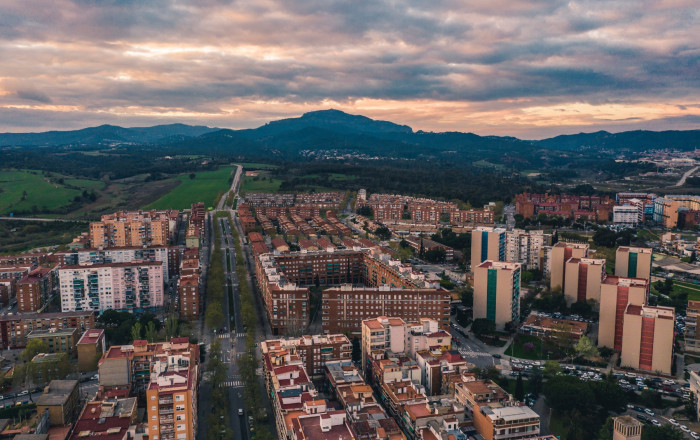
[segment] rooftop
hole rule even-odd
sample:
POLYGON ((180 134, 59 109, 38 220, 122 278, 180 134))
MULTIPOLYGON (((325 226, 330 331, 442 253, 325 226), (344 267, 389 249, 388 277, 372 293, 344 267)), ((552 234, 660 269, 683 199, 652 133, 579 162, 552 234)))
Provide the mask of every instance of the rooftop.
POLYGON ((78 342, 78 344, 89 344, 94 345, 103 337, 104 333, 104 329, 90 329, 85 332, 82 336, 78 342))
POLYGON ((44 392, 37 401, 37 406, 51 406, 64 405, 73 391, 78 387, 78 380, 52 380, 44 390, 44 392))

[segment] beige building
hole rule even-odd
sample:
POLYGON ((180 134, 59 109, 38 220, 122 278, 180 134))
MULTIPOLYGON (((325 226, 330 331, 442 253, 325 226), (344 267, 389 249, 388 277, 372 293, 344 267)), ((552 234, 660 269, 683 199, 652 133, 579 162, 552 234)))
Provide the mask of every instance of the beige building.
POLYGON ((606 259, 576 258, 571 258, 566 262, 565 271, 567 275, 564 280, 564 292, 567 305, 577 302, 585 302, 593 299, 597 305, 600 303, 601 284, 605 274, 606 259))
POLYGON ((700 375, 696 372, 691 370, 689 373, 689 380, 688 378, 690 389, 691 397, 695 402, 697 414, 700 418, 700 375))
POLYGON ((621 246, 616 250, 615 271, 615 275, 623 277, 650 279, 652 258, 652 248, 631 247, 621 246))
POLYGON ((474 268, 474 296, 473 315, 474 319, 485 318, 495 323, 497 329, 502 330, 508 322, 519 320, 520 312, 520 279, 521 267, 520 263, 503 262, 487 260, 474 268))
POLYGON ((43 414, 45 410, 49 411, 50 426, 61 426, 70 425, 77 417, 80 411, 79 398, 78 380, 52 380, 46 387, 43 393, 36 402, 38 414, 43 414))
POLYGON ((502 228, 484 227, 476 227, 472 232, 471 257, 471 264, 472 270, 486 260, 499 261, 506 261, 506 230, 502 228))
POLYGON ((28 341, 39 340, 46 343, 48 347, 48 353, 66 353, 70 359, 76 355, 76 345, 81 334, 77 328, 65 328, 63 329, 33 330, 27 337, 28 341))
POLYGON ((538 436, 540 432, 540 418, 538 414, 528 406, 509 405, 505 406, 500 403, 492 403, 479 406, 475 406, 473 412, 473 422, 477 432, 487 440, 516 439, 532 438, 538 436))
POLYGON ((648 281, 644 279, 609 276, 601 283, 600 306, 598 340, 598 346, 604 346, 618 350, 622 350, 623 318, 628 304, 640 306, 645 305, 648 288, 648 281))
POLYGON ((630 367, 634 369, 665 374, 671 374, 671 368, 673 357, 673 346, 675 315, 674 309, 670 307, 654 307, 629 304, 624 316, 621 358, 620 367, 630 367))
POLYGON ((700 315, 700 301, 689 300, 686 311, 686 322, 685 320, 686 327, 684 332, 685 340, 685 351, 696 352, 700 352, 700 329, 698 326, 698 318, 700 315))
POLYGON ((636 419, 630 416, 614 417, 613 440, 640 440, 643 426, 643 424, 636 419))
POLYGON ((559 242, 551 247, 551 255, 549 263, 550 267, 550 290, 558 288, 563 290, 565 285, 566 262, 573 258, 588 258, 589 244, 579 243, 559 242))

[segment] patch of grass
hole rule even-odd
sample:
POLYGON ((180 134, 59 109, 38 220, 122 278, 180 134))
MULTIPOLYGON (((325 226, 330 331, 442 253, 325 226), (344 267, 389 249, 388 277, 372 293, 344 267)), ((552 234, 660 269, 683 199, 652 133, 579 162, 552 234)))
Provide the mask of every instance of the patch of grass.
POLYGON ((241 189, 245 192, 275 192, 279 191, 282 180, 273 178, 271 180, 265 176, 257 176, 257 181, 255 177, 248 177, 244 176, 243 181, 241 185, 241 189))
POLYGON ((9 220, 0 220, 0 248, 2 252, 12 253, 21 252, 40 247, 66 244, 70 243, 75 236, 88 230, 88 222, 48 222, 9 220))
POLYGON ((505 354, 522 359, 533 360, 538 360, 542 358, 541 352, 542 350, 542 340, 537 337, 529 335, 517 335, 515 341, 506 349, 505 354), (524 348, 524 344, 533 343, 533 348, 530 352, 524 348))
POLYGON ((495 164, 491 163, 484 159, 474 162, 473 161, 473 165, 477 167, 491 168, 498 169, 504 169, 504 165, 500 164, 495 164))
POLYGON ((244 170, 268 169, 272 169, 279 168, 279 166, 270 164, 260 163, 251 163, 246 162, 238 164, 244 167, 244 170))
POLYGON ((570 425, 570 421, 565 417, 560 417, 554 414, 550 418, 549 428, 552 433, 560 438, 565 439, 568 434, 570 425))
POLYGON ((56 178, 44 177, 40 171, 24 170, 3 170, 0 174, 0 214, 18 213, 43 212, 69 205, 75 197, 80 195, 82 191, 68 188, 58 183, 56 178))
POLYGON ((97 180, 93 180, 73 178, 63 180, 66 184, 89 190, 99 190, 105 188, 105 182, 97 180))
POLYGON ((230 166, 225 166, 213 171, 197 172, 194 179, 190 179, 189 173, 178 176, 175 180, 180 182, 174 189, 157 200, 145 206, 144 209, 187 209, 194 203, 201 201, 205 203, 205 207, 210 207, 221 192, 225 192, 230 186, 231 173, 234 168, 230 166))

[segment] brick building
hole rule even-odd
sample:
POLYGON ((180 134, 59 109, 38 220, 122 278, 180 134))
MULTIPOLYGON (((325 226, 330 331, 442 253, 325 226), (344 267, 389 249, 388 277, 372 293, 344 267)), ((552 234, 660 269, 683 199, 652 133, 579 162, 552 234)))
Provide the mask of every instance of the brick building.
POLYGON ((57 276, 56 275, 56 268, 39 267, 17 282, 17 304, 18 312, 24 313, 39 312, 45 307, 51 295, 55 289, 57 276))
POLYGON ((0 316, 0 335, 3 349, 11 348, 12 349, 26 347, 27 335, 34 330, 41 330, 75 328, 80 330, 81 332, 90 329, 95 328, 95 313, 92 311, 76 311, 72 312, 48 313, 37 313, 17 315, 4 315, 0 316))

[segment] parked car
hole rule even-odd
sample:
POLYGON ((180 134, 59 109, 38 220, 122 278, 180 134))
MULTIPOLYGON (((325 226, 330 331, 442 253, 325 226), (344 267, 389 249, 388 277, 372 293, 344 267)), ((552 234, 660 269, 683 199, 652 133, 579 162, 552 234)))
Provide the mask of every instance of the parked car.
POLYGON ((27 390, 23 390, 21 391, 16 395, 19 396, 24 396, 29 394, 29 391, 27 390))
POLYGON ((245 413, 244 412, 242 408, 239 408, 238 411, 238 415, 241 416, 245 413))
POLYGON ((684 432, 690 432, 689 428, 685 425, 679 425, 680 429, 684 432))
POLYGON ((668 420, 670 424, 674 426, 678 426, 680 424, 674 419, 670 419, 668 420))
POLYGON ((652 419, 651 422, 653 426, 660 427, 661 425, 661 423, 657 420, 656 419, 652 419))

